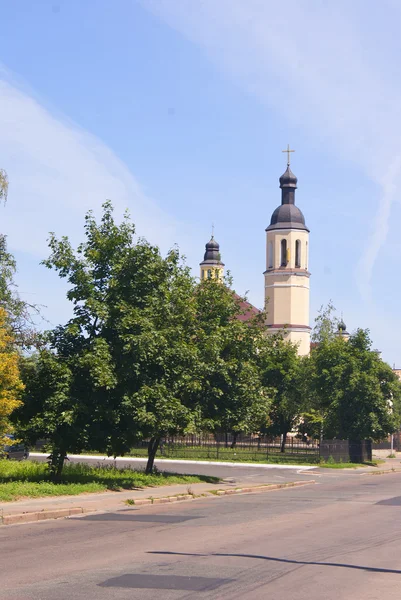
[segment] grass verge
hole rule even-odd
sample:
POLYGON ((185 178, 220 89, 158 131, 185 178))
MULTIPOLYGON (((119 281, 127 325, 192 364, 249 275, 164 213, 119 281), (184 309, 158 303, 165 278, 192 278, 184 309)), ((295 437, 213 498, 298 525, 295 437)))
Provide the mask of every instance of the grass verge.
POLYGON ((373 461, 369 461, 362 463, 340 462, 342 463, 328 462, 321 462, 319 466, 322 468, 340 469, 359 468, 370 466, 377 466, 384 463, 386 461, 378 460, 373 461))
POLYGON ((4 460, 0 460, 0 501, 10 501, 29 497, 33 498, 47 496, 76 495, 76 494, 137 489, 177 484, 190 484, 202 482, 212 483, 219 482, 218 478, 206 476, 188 475, 181 475, 163 472, 152 475, 146 475, 142 472, 131 469, 117 469, 113 466, 96 467, 83 464, 65 464, 61 482, 56 484, 51 483, 47 464, 28 461, 19 462, 4 460))

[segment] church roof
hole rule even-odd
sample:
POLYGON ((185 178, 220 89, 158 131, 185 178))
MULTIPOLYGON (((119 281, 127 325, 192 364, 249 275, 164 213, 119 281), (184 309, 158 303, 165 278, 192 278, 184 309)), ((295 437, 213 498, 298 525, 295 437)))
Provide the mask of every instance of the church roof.
POLYGON ((237 316, 238 320, 245 322, 251 319, 261 313, 262 311, 257 308, 247 301, 242 299, 236 293, 235 296, 240 302, 240 306, 242 313, 237 316))
POLYGON ((270 224, 266 230, 289 228, 310 231, 305 224, 305 219, 303 214, 299 208, 293 204, 282 204, 273 211, 270 224))
POLYGON ((297 187, 297 178, 291 170, 288 163, 285 173, 279 178, 280 186, 282 193, 282 201, 280 206, 275 209, 272 215, 270 224, 266 229, 266 231, 277 229, 295 229, 309 231, 305 223, 305 219, 303 213, 295 204, 295 191, 297 187))
POLYGON ((215 240, 213 234, 211 239, 205 246, 205 250, 204 259, 201 264, 207 263, 223 265, 221 261, 220 247, 217 241, 215 240))
POLYGON ((287 165, 287 168, 284 174, 279 178, 280 186, 281 188, 285 186, 287 187, 291 187, 296 188, 297 186, 297 178, 293 173, 291 170, 289 165, 287 165))

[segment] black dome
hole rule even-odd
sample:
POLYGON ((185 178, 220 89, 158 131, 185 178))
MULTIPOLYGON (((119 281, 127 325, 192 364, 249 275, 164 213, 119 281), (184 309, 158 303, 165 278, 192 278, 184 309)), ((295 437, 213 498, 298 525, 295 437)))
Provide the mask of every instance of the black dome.
POLYGON ((346 325, 343 320, 342 318, 341 320, 338 324, 338 331, 341 331, 346 332, 346 325))
POLYGON ((295 229, 309 231, 309 230, 305 224, 305 219, 302 212, 295 204, 295 190, 297 187, 297 178, 291 170, 288 164, 286 170, 279 180, 282 193, 282 202, 280 206, 276 208, 272 215, 270 224, 266 229, 266 231, 274 229, 295 229))
POLYGON ((297 178, 292 172, 289 166, 289 164, 284 174, 280 177, 279 181, 280 183, 280 187, 289 187, 296 188, 297 186, 297 178))
POLYGON ((221 260, 220 250, 219 249, 219 245, 214 238, 213 236, 210 241, 205 245, 205 249, 206 249, 204 256, 204 261, 215 261, 220 262, 221 260))
POLYGON ((309 231, 305 224, 305 219, 300 209, 295 204, 283 204, 276 208, 272 215, 270 224, 267 230, 289 228, 309 231))

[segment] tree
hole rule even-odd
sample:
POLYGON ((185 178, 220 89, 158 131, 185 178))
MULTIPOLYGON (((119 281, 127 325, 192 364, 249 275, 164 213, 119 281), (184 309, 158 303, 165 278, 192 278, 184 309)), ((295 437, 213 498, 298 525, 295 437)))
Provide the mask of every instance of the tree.
MULTIPOLYGON (((16 262, 13 256, 7 249, 7 243, 5 234, 0 234, 0 306, 6 310, 6 318, 11 329, 15 344, 24 349, 40 345, 40 336, 35 330, 34 317, 40 314, 39 307, 22 300, 19 296, 14 279, 16 271, 16 262)), ((8 194, 8 179, 7 174, 4 170, 0 169, 0 201, 6 202, 8 194)))
POLYGON ((19 413, 20 424, 30 439, 43 436, 50 440, 51 468, 55 478, 59 479, 66 452, 87 449, 103 451, 110 455, 125 454, 138 439, 150 438, 147 472, 152 470, 155 455, 161 436, 185 431, 193 419, 190 405, 192 378, 196 357, 194 282, 175 248, 164 259, 158 249, 142 239, 134 240, 134 227, 127 215, 121 225, 114 223, 112 206, 108 201, 104 206, 101 220, 98 224, 92 213, 87 213, 85 226, 86 240, 75 252, 65 236, 59 240, 52 234, 50 240, 51 256, 43 263, 68 281, 71 286, 66 296, 74 305, 74 317, 64 326, 60 326, 48 334, 48 348, 41 352, 34 376, 27 387, 25 407, 19 413))
POLYGON ((359 329, 346 340, 335 334, 335 327, 331 309, 322 311, 317 330, 318 343, 312 350, 310 360, 309 383, 311 405, 315 415, 320 414, 321 424, 325 437, 356 440, 367 439, 379 440, 385 438, 396 429, 399 422, 399 410, 401 399, 401 385, 390 367, 382 361, 377 352, 372 349, 368 331, 359 329), (324 329, 320 326, 324 322, 324 329))
POLYGON ((8 326, 6 311, 0 307, 0 448, 10 441, 5 437, 12 431, 12 425, 10 421, 10 417, 12 413, 21 403, 21 396, 23 389, 23 385, 20 378, 19 367, 19 356, 14 347, 14 341, 8 326))
POLYGON ((263 382, 266 387, 274 390, 273 400, 270 414, 271 424, 264 430, 271 434, 282 436, 280 452, 284 452, 288 434, 299 424, 302 412, 305 408, 303 387, 304 381, 305 359, 299 358, 297 346, 284 340, 282 335, 278 333, 269 337, 263 354, 260 358, 263 382))
POLYGON ((263 327, 263 314, 243 321, 239 318, 248 311, 243 308, 245 300, 230 289, 232 282, 230 277, 226 277, 223 281, 212 279, 202 281, 196 292, 197 333, 196 339, 199 358, 197 366, 194 404, 198 407, 198 427, 209 431, 229 433, 234 433, 234 445, 238 432, 252 433, 258 431, 261 423, 267 423, 271 400, 270 390, 263 386, 258 361, 258 355, 265 343, 263 327))
POLYGON ((4 200, 4 204, 7 200, 9 183, 8 182, 8 177, 6 171, 0 168, 0 200, 4 200))
POLYGON ((12 254, 8 252, 6 236, 0 233, 0 306, 5 309, 7 322, 11 330, 15 345, 24 350, 31 348, 40 347, 41 341, 41 335, 36 331, 35 324, 35 316, 40 315, 40 309, 37 305, 31 304, 21 299, 18 293, 14 278, 16 271, 16 262, 12 254))

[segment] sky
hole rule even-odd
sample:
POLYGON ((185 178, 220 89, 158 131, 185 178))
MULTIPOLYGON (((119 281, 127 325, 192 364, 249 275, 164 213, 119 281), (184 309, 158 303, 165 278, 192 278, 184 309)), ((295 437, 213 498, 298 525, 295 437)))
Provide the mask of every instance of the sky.
POLYGON ((112 0, 0 0, 2 31, 0 38, 0 166, 8 172, 10 184, 7 206, 0 208, 0 224, 18 264, 17 281, 22 298, 41 305, 47 328, 65 322, 71 315, 64 281, 39 263, 48 256, 48 232, 69 236, 74 246, 83 239, 84 214, 92 208, 99 215, 103 201, 112 199, 118 219, 128 207, 139 234, 158 244, 164 254, 176 243, 196 274, 213 226, 226 268, 231 271, 236 289, 258 307, 264 306, 265 230, 280 199, 278 178, 286 168, 286 155, 281 152, 289 143, 294 150, 290 166, 299 179, 296 200, 310 229, 311 325, 320 307, 332 301, 351 332, 359 327, 369 328, 374 345, 386 361, 401 368, 401 328, 399 258, 401 254, 401 77, 401 4, 396 0, 336 0, 286 0, 112 0))

